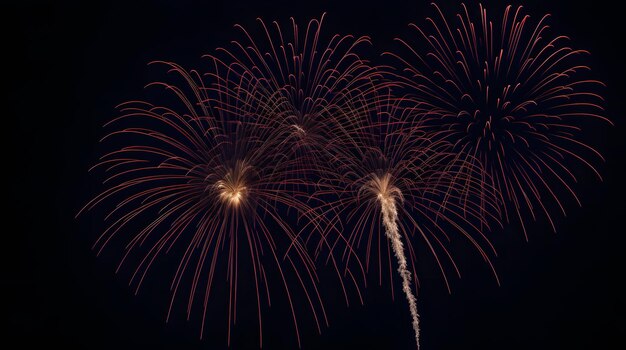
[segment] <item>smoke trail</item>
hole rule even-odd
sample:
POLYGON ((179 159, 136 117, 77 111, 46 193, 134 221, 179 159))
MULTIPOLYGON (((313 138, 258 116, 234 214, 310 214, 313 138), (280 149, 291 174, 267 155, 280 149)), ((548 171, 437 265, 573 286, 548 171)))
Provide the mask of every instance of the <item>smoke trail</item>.
POLYGON ((398 271, 402 279, 402 288, 409 304, 410 311, 412 318, 412 323, 415 334, 416 341, 418 350, 420 348, 419 341, 419 316, 417 310, 416 299, 411 290, 411 274, 407 267, 407 262, 397 223, 398 217, 395 200, 392 196, 387 196, 379 195, 383 220, 383 224, 385 227, 386 235, 391 241, 393 250, 398 262, 398 271))

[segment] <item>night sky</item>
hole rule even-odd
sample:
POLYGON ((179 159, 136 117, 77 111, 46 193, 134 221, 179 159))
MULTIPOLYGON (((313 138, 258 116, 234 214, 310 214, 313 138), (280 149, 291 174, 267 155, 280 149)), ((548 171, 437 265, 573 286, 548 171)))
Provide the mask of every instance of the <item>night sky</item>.
MULTIPOLYGON (((0 264, 1 328, 3 343, 17 342, 14 348, 42 345, 73 349, 226 349, 226 313, 209 318, 207 337, 200 341, 198 320, 184 321, 183 311, 166 325, 165 317, 169 300, 167 288, 157 288, 171 280, 166 270, 152 270, 153 281, 136 296, 128 285, 128 271, 114 272, 121 247, 111 247, 99 258, 90 247, 103 227, 100 216, 90 215, 74 218, 78 210, 101 189, 98 178, 86 172, 106 149, 97 141, 106 134, 101 125, 117 114, 115 106, 121 102, 142 97, 144 84, 161 78, 162 71, 146 66, 152 60, 170 60, 187 67, 202 67, 202 55, 239 37, 232 24, 258 29, 255 18, 285 22, 293 15, 301 24, 327 11, 325 33, 370 35, 375 45, 367 54, 376 61, 379 53, 393 47, 393 37, 409 35, 408 22, 424 23, 424 17, 435 14, 428 1, 272 1, 226 2, 200 1, 105 2, 79 5, 27 0, 2 5, 3 161, 5 188, 0 264)), ((626 132, 621 111, 626 110, 626 79, 623 12, 610 1, 527 1, 519 2, 535 19, 547 12, 552 14, 551 24, 555 31, 572 37, 574 47, 591 50, 589 62, 597 79, 606 82, 607 116, 617 124, 611 128, 598 122, 596 129, 587 131, 605 157, 602 183, 588 171, 575 186, 583 204, 580 209, 573 200, 566 200, 567 218, 555 214, 558 233, 554 234, 545 219, 529 225, 529 242, 515 224, 489 234, 499 254, 493 261, 502 283, 498 286, 489 269, 469 246, 457 256, 463 279, 451 278, 452 294, 448 293, 432 261, 419 268, 421 286, 418 301, 422 325, 422 349, 626 349, 625 288, 619 285, 624 276, 626 174, 624 164, 626 132)), ((414 340, 405 298, 397 292, 401 281, 394 274, 395 302, 391 297, 388 284, 369 283, 362 306, 355 297, 347 308, 336 284, 323 285, 330 324, 318 335, 310 318, 301 318, 302 349, 415 349, 414 340)), ((288 309, 279 305, 264 312, 264 349, 297 349, 288 309)), ((256 311, 251 304, 234 328, 232 349, 258 349, 256 311)), ((505 7, 497 1, 485 1, 492 16, 505 7)))

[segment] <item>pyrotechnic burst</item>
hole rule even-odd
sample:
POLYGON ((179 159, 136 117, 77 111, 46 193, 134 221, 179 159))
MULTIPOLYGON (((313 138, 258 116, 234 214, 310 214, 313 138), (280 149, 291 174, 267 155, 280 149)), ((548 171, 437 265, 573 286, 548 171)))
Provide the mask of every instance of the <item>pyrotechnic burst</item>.
POLYGON ((548 14, 532 25, 530 15, 523 15, 522 8, 506 7, 500 21, 492 22, 487 15, 487 10, 480 4, 477 17, 463 3, 461 12, 454 17, 447 16, 434 4, 438 18, 427 18, 428 25, 421 27, 411 24, 416 33, 409 39, 397 39, 405 49, 406 53, 391 53, 399 60, 402 71, 397 76, 427 111, 432 138, 450 141, 461 157, 478 161, 491 176, 493 185, 500 191, 507 220, 516 215, 526 235, 524 223, 528 215, 534 219, 542 212, 555 229, 551 214, 551 204, 555 204, 565 214, 561 192, 568 192, 581 205, 571 185, 577 181, 573 166, 584 165, 600 176, 592 162, 603 158, 595 149, 586 143, 580 131, 596 119, 610 123, 602 114, 602 98, 597 91, 604 85, 599 81, 588 78, 589 67, 583 62, 589 52, 570 48, 568 37, 552 34, 547 24, 548 14))
POLYGON ((171 299, 167 319, 180 293, 187 293, 187 315, 188 319, 195 305, 202 304, 201 337, 204 330, 211 291, 215 288, 214 277, 220 273, 219 268, 224 266, 228 284, 228 341, 230 345, 231 326, 237 317, 237 298, 242 294, 241 279, 252 281, 257 304, 260 343, 263 344, 261 306, 270 303, 270 283, 282 285, 292 312, 296 335, 300 343, 296 312, 286 274, 293 273, 305 293, 315 322, 320 327, 318 312, 325 314, 316 285, 317 278, 313 263, 281 210, 290 208, 301 214, 309 211, 304 204, 296 200, 298 177, 290 178, 290 161, 281 151, 275 129, 260 124, 240 122, 252 112, 243 107, 236 110, 241 114, 228 114, 222 106, 237 103, 224 81, 202 78, 197 71, 187 71, 174 63, 158 62, 167 66, 174 82, 154 82, 151 87, 162 88, 156 103, 133 101, 120 105, 121 115, 108 123, 119 127, 104 138, 122 146, 103 156, 95 168, 103 168, 110 176, 104 181, 108 188, 88 204, 86 210, 98 205, 111 208, 105 219, 111 223, 93 246, 99 253, 113 241, 126 242, 126 252, 120 264, 140 257, 131 279, 138 291, 155 260, 167 254, 174 255, 177 267, 171 282, 171 299), (239 262, 244 255, 251 266, 249 274, 240 274, 239 262))
POLYGON ((327 158, 327 149, 334 147, 329 141, 359 126, 367 112, 355 100, 370 95, 378 86, 375 82, 380 79, 378 71, 358 54, 359 48, 370 43, 369 37, 355 37, 351 35, 333 35, 327 38, 322 29, 324 18, 323 14, 320 19, 311 19, 303 32, 292 17, 289 26, 282 27, 275 21, 270 25, 259 19, 262 34, 257 35, 241 26, 235 25, 243 34, 244 40, 233 41, 229 48, 219 48, 216 55, 209 56, 217 67, 227 72, 224 79, 238 83, 239 88, 233 89, 233 98, 239 102, 234 106, 224 106, 238 114, 237 108, 253 109, 254 113, 246 114, 254 122, 273 128, 278 132, 277 137, 282 140, 281 151, 289 154, 297 161, 296 165, 303 169, 314 170, 311 166, 327 158))
MULTIPOLYGON (((330 226, 325 236, 335 229, 347 243, 340 254, 347 267, 351 259, 357 261, 362 271, 369 270, 370 258, 377 248, 379 279, 382 284, 383 257, 382 228, 387 239, 387 255, 390 271, 392 266, 390 248, 397 261, 397 270, 402 280, 402 290, 408 302, 418 347, 419 343, 419 319, 411 282, 416 270, 416 255, 413 245, 416 239, 422 241, 430 250, 438 265, 448 288, 448 278, 444 265, 447 260, 456 273, 461 274, 446 244, 451 238, 451 233, 459 233, 475 247, 487 263, 491 265, 487 251, 482 247, 486 245, 495 253, 492 246, 476 224, 489 225, 479 207, 486 208, 489 214, 493 211, 496 197, 492 191, 486 191, 483 184, 470 175, 480 171, 473 163, 456 157, 451 145, 444 140, 431 140, 416 115, 420 108, 403 99, 395 99, 390 96, 380 96, 372 111, 371 123, 338 149, 333 167, 324 170, 325 178, 321 185, 326 187, 319 192, 320 196, 334 195, 336 200, 328 200, 320 210, 320 215, 326 217, 332 215, 336 217, 335 225, 330 226), (359 258, 361 248, 365 249, 365 265, 359 258)), ((334 243, 333 249, 338 249, 334 243)))

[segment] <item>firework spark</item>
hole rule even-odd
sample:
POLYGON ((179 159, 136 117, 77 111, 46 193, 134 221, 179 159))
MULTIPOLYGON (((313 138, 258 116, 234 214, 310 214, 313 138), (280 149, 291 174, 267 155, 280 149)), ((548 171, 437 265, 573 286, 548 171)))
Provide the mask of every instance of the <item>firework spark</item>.
POLYGON ((577 162, 589 168, 600 177, 591 159, 602 159, 600 153, 585 142, 581 132, 585 125, 598 119, 610 123, 602 114, 602 98, 596 91, 604 85, 599 81, 588 78, 589 67, 584 64, 584 58, 589 52, 568 47, 568 37, 551 34, 547 24, 548 14, 532 25, 530 16, 523 15, 521 7, 515 8, 507 6, 499 22, 490 20, 484 7, 480 4, 477 18, 463 3, 462 11, 453 18, 445 15, 434 3, 438 18, 427 18, 428 26, 420 27, 410 24, 417 34, 409 40, 397 39, 407 51, 402 53, 388 53, 399 60, 402 72, 394 76, 404 84, 427 111, 425 119, 430 119, 431 136, 436 139, 444 139, 453 143, 460 157, 474 158, 492 178, 491 182, 501 193, 504 213, 508 222, 512 212, 521 224, 526 238, 525 215, 535 218, 542 212, 555 230, 551 212, 553 204, 565 215, 565 211, 559 190, 569 193, 581 205, 570 183, 578 181, 570 164, 577 162))

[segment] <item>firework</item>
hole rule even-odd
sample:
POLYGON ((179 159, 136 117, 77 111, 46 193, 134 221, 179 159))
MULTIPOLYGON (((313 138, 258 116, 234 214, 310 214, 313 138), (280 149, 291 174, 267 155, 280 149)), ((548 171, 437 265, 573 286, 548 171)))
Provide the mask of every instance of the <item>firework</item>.
POLYGON ((416 254, 412 243, 417 239, 421 239, 431 252, 440 269, 449 290, 448 278, 444 264, 448 260, 456 273, 461 274, 445 243, 450 241, 449 232, 457 232, 470 241, 487 263, 491 264, 485 245, 493 249, 476 224, 490 225, 472 200, 479 201, 483 207, 492 210, 496 199, 493 191, 485 191, 483 185, 467 175, 480 171, 469 162, 459 159, 452 151, 452 146, 444 140, 434 141, 430 139, 416 116, 420 111, 419 105, 413 105, 405 99, 384 95, 379 97, 372 111, 370 124, 337 150, 336 161, 332 168, 325 169, 324 188, 317 194, 321 196, 335 196, 336 200, 328 200, 319 211, 322 216, 334 215, 337 219, 329 229, 338 231, 346 243, 341 259, 348 265, 352 258, 362 270, 368 270, 373 252, 377 246, 378 252, 379 277, 382 281, 383 244, 379 241, 383 236, 380 229, 384 227, 384 237, 388 238, 387 253, 390 270, 392 265, 390 247, 397 261, 397 270, 402 280, 402 290, 408 302, 418 347, 419 343, 419 319, 415 297, 411 285, 412 276, 416 274, 416 254), (365 264, 359 258, 359 251, 365 245, 365 264), (338 218, 344 218, 350 228, 343 228, 344 221, 338 218))
POLYGON ((426 111, 424 119, 428 119, 431 138, 451 141, 460 157, 475 160, 491 177, 490 183, 499 190, 506 220, 516 216, 527 238, 525 223, 527 215, 535 219, 541 212, 555 229, 551 212, 553 207, 565 214, 561 191, 568 193, 581 205, 571 185, 577 180, 573 166, 584 165, 600 176, 592 162, 603 157, 584 140, 581 131, 585 126, 598 120, 610 123, 603 115, 602 98, 597 92, 604 84, 588 77, 590 68, 583 63, 588 51, 574 49, 568 46, 568 37, 551 34, 547 15, 532 24, 530 16, 524 15, 521 8, 506 7, 500 21, 491 21, 484 6, 480 5, 476 16, 463 3, 461 12, 454 17, 447 16, 434 4, 438 17, 427 19, 428 25, 421 27, 411 24, 414 34, 410 39, 397 39, 406 51, 390 54, 398 59, 401 70, 395 77, 402 82, 426 111))
POLYGON ((230 85, 222 79, 214 79, 219 73, 203 77, 196 71, 188 71, 173 63, 156 62, 167 67, 172 82, 156 82, 148 86, 158 90, 158 103, 132 101, 119 106, 122 115, 107 123, 118 128, 104 138, 117 148, 106 154, 94 168, 100 168, 110 175, 104 182, 108 188, 83 208, 89 210, 97 205, 110 209, 105 220, 111 223, 93 246, 99 253, 113 241, 126 243, 126 252, 119 266, 140 257, 130 280, 138 291, 154 261, 167 255, 173 255, 177 266, 171 282, 171 299, 167 316, 168 320, 179 294, 187 293, 187 319, 197 304, 202 304, 201 338, 204 330, 211 291, 215 288, 214 277, 224 268, 228 282, 228 344, 237 313, 237 297, 242 294, 240 280, 252 280, 257 306, 260 344, 263 344, 261 311, 263 304, 270 304, 270 283, 282 285, 291 309, 298 343, 300 339, 292 293, 286 275, 292 272, 304 291, 319 331, 320 323, 318 312, 326 319, 316 284, 317 278, 312 261, 281 211, 288 209, 305 214, 309 209, 301 202, 296 200, 299 179, 290 177, 291 164, 281 150, 275 129, 256 123, 243 123, 252 112, 244 107, 237 108, 238 115, 227 112, 222 106, 238 104, 230 85), (244 255, 251 268, 250 274, 240 274, 239 262, 244 255))
POLYGON ((318 19, 311 19, 303 30, 292 17, 290 24, 282 27, 275 21, 268 25, 259 18, 260 31, 250 31, 239 25, 234 26, 242 32, 244 38, 239 41, 233 41, 229 47, 219 48, 215 55, 207 55, 216 67, 225 71, 226 80, 235 82, 240 87, 234 89, 232 98, 237 101, 236 105, 222 106, 238 114, 238 108, 252 109, 254 113, 246 113, 253 123, 263 124, 276 130, 283 151, 296 161, 295 165, 302 170, 317 170, 313 165, 328 161, 328 148, 332 148, 331 140, 351 132, 361 124, 367 112, 359 103, 363 96, 369 96, 379 85, 374 83, 381 78, 377 70, 359 55, 360 48, 370 44, 370 38, 338 34, 327 37, 323 30, 324 14, 318 19))

